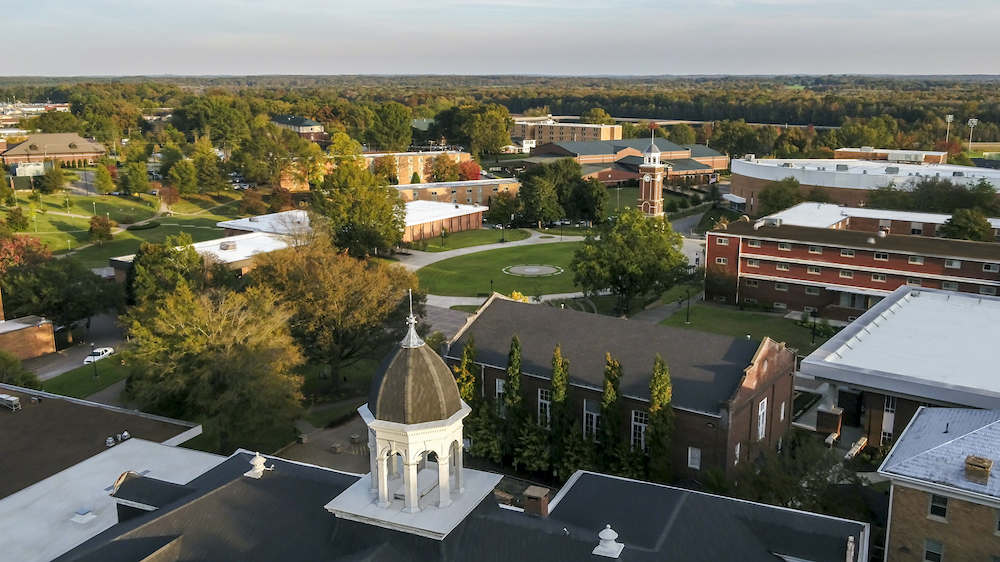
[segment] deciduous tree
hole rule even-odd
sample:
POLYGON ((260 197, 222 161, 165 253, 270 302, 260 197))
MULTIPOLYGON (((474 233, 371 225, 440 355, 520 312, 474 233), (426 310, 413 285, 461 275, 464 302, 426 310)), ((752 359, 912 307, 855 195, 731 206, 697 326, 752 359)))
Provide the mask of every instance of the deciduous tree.
POLYGON ((781 211, 802 202, 804 198, 801 192, 801 188, 797 179, 790 177, 777 181, 768 183, 760 192, 759 197, 758 213, 761 215, 767 215, 781 211))
POLYGON ((171 167, 167 177, 169 181, 178 191, 181 196, 190 195, 198 192, 198 171, 194 163, 191 160, 185 159, 178 162, 171 167))
POLYGON ((51 259, 51 251, 38 238, 29 236, 14 236, 8 233, 0 237, 0 278, 12 267, 27 264, 36 264, 51 259))
POLYGON ((541 227, 542 223, 554 221, 564 216, 565 212, 559 204, 558 195, 554 183, 546 177, 536 176, 530 176, 522 179, 522 183, 519 192, 519 196, 525 218, 541 227))
POLYGON ((150 190, 150 183, 145 163, 139 162, 130 162, 125 165, 119 184, 120 190, 127 194, 137 194, 148 193, 150 190))
POLYGON ((711 147, 724 152, 732 158, 741 157, 756 150, 759 143, 758 135, 755 129, 741 119, 735 121, 724 120, 716 127, 711 136, 711 147))
POLYGON ((28 230, 28 220, 20 206, 7 210, 7 215, 6 222, 8 227, 15 232, 22 232, 28 230))
POLYGON ((388 154, 374 159, 372 167, 372 172, 381 183, 395 185, 399 183, 398 176, 398 165, 395 156, 391 154, 388 154))
POLYGON ((461 163, 459 166, 459 180, 466 181, 477 180, 481 179, 481 168, 479 164, 473 160, 469 160, 461 163))
POLYGON ((39 190, 45 194, 51 194, 64 188, 66 184, 66 179, 60 163, 55 160, 49 169, 45 171, 44 175, 39 183, 39 190))
POLYGON ((405 204, 394 187, 379 184, 371 173, 359 165, 340 165, 325 179, 323 185, 313 190, 313 209, 329 218, 336 245, 347 250, 351 256, 360 258, 373 254, 377 248, 387 250, 400 241, 405 223, 405 204))
POLYGON ((34 390, 42 390, 41 382, 36 374, 24 368, 18 358, 8 351, 0 350, 0 383, 8 384, 34 390))
POLYGON ((63 325, 112 310, 120 309, 124 301, 120 284, 109 283, 85 267, 72 257, 27 264, 12 268, 5 274, 3 283, 4 307, 9 316, 20 317, 34 315, 46 317, 58 324, 63 325))
POLYGON ((942 236, 947 238, 988 242, 995 242, 996 238, 993 234, 993 229, 986 217, 979 209, 956 209, 952 215, 941 227, 940 231, 942 236))
POLYGON ((223 180, 218 163, 218 156, 211 142, 207 136, 202 136, 194 144, 194 151, 192 155, 192 162, 196 168, 197 186, 198 192, 203 193, 207 191, 217 192, 226 187, 227 183, 223 180))
POLYGON ((459 164, 454 160, 453 156, 447 153, 441 153, 431 161, 431 175, 434 182, 446 182, 459 180, 460 174, 459 164))
POLYGON ((580 120, 582 123, 611 125, 615 123, 615 119, 602 108, 598 107, 593 107, 582 112, 580 116, 580 120))
POLYGON ((239 208, 239 213, 242 215, 259 215, 267 213, 267 208, 260 195, 256 190, 246 190, 243 194, 239 208))
POLYGON ((113 236, 111 230, 112 228, 111 223, 107 216, 99 215, 91 216, 89 230, 89 240, 93 242, 97 242, 101 243, 112 240, 113 236))
POLYGON ((412 116, 409 108, 397 102, 389 101, 378 107, 374 112, 374 119, 371 126, 367 132, 370 142, 386 151, 404 151, 410 146, 412 138, 412 116))
POLYGON ((176 236, 168 236, 163 244, 144 242, 139 248, 126 275, 126 302, 130 305, 144 305, 154 303, 183 288, 189 288, 198 293, 204 284, 204 275, 205 263, 203 257, 192 247, 193 241, 188 234, 182 233, 176 236))

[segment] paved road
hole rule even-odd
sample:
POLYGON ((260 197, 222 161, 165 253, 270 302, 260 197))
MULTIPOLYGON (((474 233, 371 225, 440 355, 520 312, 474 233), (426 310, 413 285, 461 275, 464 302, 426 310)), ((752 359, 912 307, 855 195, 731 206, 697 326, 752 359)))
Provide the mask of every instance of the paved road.
POLYGON ((83 360, 90 352, 90 342, 94 342, 96 347, 112 347, 116 349, 120 349, 123 338, 122 332, 117 323, 117 317, 112 315, 102 315, 93 317, 89 335, 84 330, 84 336, 68 348, 48 355, 27 360, 23 362, 24 367, 36 373, 42 381, 47 380, 83 365, 83 360))
POLYGON ((462 311, 452 310, 447 307, 436 306, 428 304, 426 307, 426 314, 422 320, 431 327, 431 334, 435 331, 440 331, 446 338, 450 338, 456 334, 464 325, 470 314, 462 311))

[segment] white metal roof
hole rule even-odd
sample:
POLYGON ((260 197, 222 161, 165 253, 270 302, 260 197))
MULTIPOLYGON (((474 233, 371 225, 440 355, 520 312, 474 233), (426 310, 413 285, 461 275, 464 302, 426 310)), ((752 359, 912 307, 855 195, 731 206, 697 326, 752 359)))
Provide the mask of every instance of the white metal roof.
POLYGON ((309 218, 307 212, 303 210, 291 210, 277 213, 273 213, 251 217, 218 222, 218 227, 251 232, 267 232, 277 234, 289 234, 301 229, 309 229, 309 218))
POLYGON ((183 485, 224 461, 224 457, 193 450, 132 438, 31 486, 0 500, 0 536, 0 558, 7 560, 51 560, 115 525, 118 521, 115 501, 110 496, 110 488, 122 473, 131 470, 138 472, 148 471, 147 476, 183 485), (81 508, 89 509, 94 517, 82 524, 71 520, 81 508))
MULTIPOLYGON (((254 232, 252 233, 199 242, 191 244, 200 255, 212 255, 215 262, 229 264, 247 260, 260 253, 266 253, 287 248, 289 244, 289 240, 283 236, 266 232, 254 232)), ((112 258, 112 262, 129 263, 134 260, 134 255, 112 258)))
POLYGON ((723 195, 723 199, 732 202, 739 204, 743 204, 746 203, 746 198, 734 194, 728 193, 723 195))
POLYGON ((1000 298, 958 292, 902 286, 866 312, 855 321, 802 361, 801 373, 859 388, 866 388, 931 400, 981 408, 1000 408, 1000 377, 996 377, 996 367, 1000 362, 1000 298))
MULTIPOLYGON (((780 218, 783 224, 808 227, 829 228, 846 219, 852 217, 903 221, 932 224, 943 224, 952 216, 948 214, 927 213, 866 208, 854 208, 828 203, 804 202, 774 214, 769 217, 780 218)), ((1000 228, 1000 218, 990 218, 989 222, 993 228, 1000 228)))
POLYGON ((960 185, 969 185, 984 179, 1000 187, 1000 170, 967 166, 940 164, 914 164, 864 160, 844 159, 733 159, 731 163, 733 174, 769 181, 776 181, 789 177, 797 179, 802 185, 871 190, 891 184, 899 186, 919 180, 923 177, 942 177, 960 185), (838 166, 847 167, 838 171, 838 166))
POLYGON ((875 154, 885 154, 890 153, 916 155, 924 155, 943 156, 947 152, 935 151, 909 150, 901 149, 887 149, 868 147, 845 147, 843 148, 836 149, 836 152, 865 152, 875 154))
POLYGON ((426 223, 441 220, 487 211, 489 207, 477 205, 468 205, 452 203, 418 200, 406 203, 406 214, 405 223, 407 227, 426 223))

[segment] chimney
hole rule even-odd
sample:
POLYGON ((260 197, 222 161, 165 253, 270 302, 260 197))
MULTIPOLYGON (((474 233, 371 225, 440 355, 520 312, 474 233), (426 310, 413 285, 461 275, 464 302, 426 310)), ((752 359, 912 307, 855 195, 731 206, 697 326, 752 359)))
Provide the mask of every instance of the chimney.
POLYGON ((609 523, 599 534, 600 543, 592 552, 594 555, 618 559, 625 545, 616 541, 619 535, 611 527, 609 523))
POLYGON ((965 475, 967 480, 971 482, 987 486, 993 461, 989 459, 970 455, 965 459, 965 475))
POLYGON ((548 489, 539 486, 531 485, 523 492, 524 513, 537 516, 547 518, 549 513, 548 504, 548 489))

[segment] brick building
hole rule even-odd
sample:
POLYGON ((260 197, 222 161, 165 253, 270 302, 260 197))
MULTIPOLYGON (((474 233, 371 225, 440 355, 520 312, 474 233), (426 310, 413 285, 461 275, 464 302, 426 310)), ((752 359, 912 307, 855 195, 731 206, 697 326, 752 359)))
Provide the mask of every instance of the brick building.
POLYGON ((779 310, 816 312, 823 317, 838 320, 852 320, 900 286, 932 288, 983 295, 995 295, 1000 284, 1000 244, 917 236, 785 225, 778 218, 765 218, 755 222, 737 221, 707 233, 706 266, 706 299, 732 304, 758 305, 779 310))
POLYGON ((431 166, 434 159, 443 154, 448 155, 451 159, 460 164, 472 159, 468 152, 454 151, 444 151, 399 152, 363 153, 366 167, 371 170, 376 159, 388 156, 392 156, 396 161, 398 185, 410 185, 413 173, 417 173, 422 183, 431 179, 431 166))
POLYGON ((1000 460, 1000 410, 920 408, 878 471, 892 482, 885 558, 890 562, 929 562, 976 561, 992 562, 1000 558, 1000 480, 991 471, 1000 460))
POLYGON ((915 163, 900 161, 896 162, 881 160, 858 160, 841 158, 827 159, 757 159, 752 154, 740 159, 733 159, 731 163, 732 174, 731 194, 745 200, 745 211, 752 216, 758 214, 760 192, 767 184, 787 178, 794 178, 800 183, 802 195, 807 195, 816 190, 832 202, 853 207, 863 206, 870 192, 883 186, 894 185, 901 187, 918 181, 922 178, 946 178, 959 185, 972 185, 983 179, 994 185, 1000 185, 1000 170, 955 165, 915 163))
POLYGON ((302 138, 315 142, 323 142, 329 140, 329 135, 325 133, 324 126, 318 122, 307 118, 290 115, 276 115, 271 118, 271 123, 278 127, 294 131, 302 138))
POLYGON ((521 185, 517 179, 509 178, 492 179, 398 185, 397 189, 402 199, 407 202, 419 200, 437 202, 447 202, 470 205, 475 204, 488 206, 496 195, 500 193, 509 193, 516 196, 521 185))
POLYGON ((826 397, 843 426, 858 428, 871 445, 890 445, 901 433, 920 406, 1000 409, 1000 383, 994 374, 998 358, 996 341, 1000 341, 1000 298, 948 291, 914 288, 903 286, 874 306, 801 361, 798 377, 812 381, 826 397))
POLYGON ((657 353, 667 362, 672 377, 675 424, 672 465, 675 478, 704 478, 706 470, 714 468, 728 471, 759 448, 778 449, 791 420, 794 356, 783 344, 766 338, 763 342, 654 325, 538 305, 519 303, 494 294, 450 341, 446 359, 459 362, 464 344, 474 335, 485 398, 492 401, 504 394, 508 351, 513 336, 518 335, 522 345, 522 389, 526 406, 536 419, 545 420, 549 412, 551 360, 555 345, 560 344, 563 357, 570 361, 570 395, 584 436, 595 435, 599 426, 606 352, 622 365, 622 439, 636 447, 645 447, 645 428, 648 420, 649 380, 657 353))
POLYGON ((402 242, 412 242, 437 237, 445 230, 449 233, 454 233, 469 230, 477 230, 482 228, 483 214, 489 208, 477 204, 469 205, 418 200, 406 202, 406 212, 405 225, 402 242))
POLYGON ((24 360, 56 352, 52 322, 37 316, 30 316, 4 321, 0 315, 0 350, 6 351, 12 354, 20 360, 24 360))
POLYGON ((107 153, 105 147, 95 140, 81 137, 75 133, 30 134, 26 140, 7 149, 0 156, 4 165, 29 162, 59 161, 65 164, 74 165, 78 162, 92 164, 107 153))
MULTIPOLYGON (((583 166, 584 177, 592 177, 604 183, 620 183, 641 177, 640 167, 643 163, 643 153, 650 143, 645 137, 610 141, 561 141, 542 144, 533 149, 530 158, 523 160, 527 166, 542 164, 560 158, 572 158, 583 166)), ((658 137, 655 142, 661 153, 660 160, 666 170, 664 178, 667 182, 687 176, 697 183, 706 183, 715 174, 728 168, 729 164, 728 157, 710 148, 700 145, 678 145, 658 137)))
MULTIPOLYGON (((230 235, 227 228, 227 237, 218 239, 195 242, 191 246, 199 255, 203 256, 208 264, 221 264, 235 272, 238 277, 244 275, 254 267, 254 256, 287 248, 292 241, 292 237, 268 232, 256 232, 230 235)), ((128 271, 132 268, 135 254, 109 258, 109 265, 113 268, 115 282, 126 283, 128 271)))
POLYGON ((510 137, 533 140, 538 144, 550 142, 573 141, 599 141, 620 140, 622 136, 622 125, 616 125, 575 123, 561 123, 550 119, 545 121, 515 121, 510 137))

